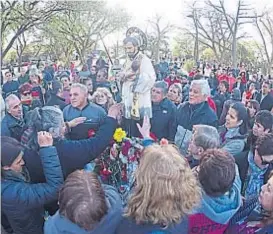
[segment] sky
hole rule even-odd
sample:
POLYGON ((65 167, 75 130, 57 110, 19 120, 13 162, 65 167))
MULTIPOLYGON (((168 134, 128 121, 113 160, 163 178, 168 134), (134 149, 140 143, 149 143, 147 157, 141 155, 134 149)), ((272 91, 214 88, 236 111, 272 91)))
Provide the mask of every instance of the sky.
MULTIPOLYGON (((162 24, 170 23, 175 25, 179 27, 184 27, 188 23, 187 14, 187 7, 189 3, 194 2, 191 0, 107 0, 109 6, 113 8, 116 4, 123 7, 131 14, 132 18, 129 26, 136 26, 141 28, 144 32, 148 25, 147 20, 157 14, 163 16, 164 21, 162 21, 162 24)), ((251 4, 251 6, 257 10, 257 12, 261 12, 265 7, 266 9, 273 8, 273 0, 244 0, 251 4)), ((227 9, 231 12, 236 9, 236 4, 238 0, 224 0, 227 4, 227 9)), ((246 25, 245 30, 249 32, 251 36, 258 36, 252 25, 246 25)), ((200 6, 203 6, 205 0, 198 0, 200 6)), ((119 33, 118 38, 124 37, 125 32, 119 33)), ((115 34, 115 39, 111 38, 107 41, 111 42, 111 40, 117 40, 116 36, 115 34)), ((219 0, 212 0, 213 2, 217 2, 219 0)), ((171 37, 175 36, 174 33, 171 37)))

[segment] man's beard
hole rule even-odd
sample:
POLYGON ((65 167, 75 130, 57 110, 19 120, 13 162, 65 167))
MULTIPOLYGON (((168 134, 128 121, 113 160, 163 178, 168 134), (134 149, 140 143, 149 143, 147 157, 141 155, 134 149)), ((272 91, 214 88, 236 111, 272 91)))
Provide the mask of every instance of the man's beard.
POLYGON ((131 59, 133 59, 135 57, 136 53, 127 53, 128 57, 131 59))

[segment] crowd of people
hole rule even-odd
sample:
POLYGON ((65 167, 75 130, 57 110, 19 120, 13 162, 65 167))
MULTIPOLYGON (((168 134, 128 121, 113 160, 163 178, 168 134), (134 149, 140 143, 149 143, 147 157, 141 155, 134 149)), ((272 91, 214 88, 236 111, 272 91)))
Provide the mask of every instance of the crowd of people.
POLYGON ((123 41, 128 59, 123 67, 117 59, 111 67, 102 59, 88 63, 78 72, 73 66, 66 70, 62 65, 54 66, 48 62, 21 69, 18 77, 9 71, 5 72, 2 86, 1 107, 1 218, 2 232, 18 234, 92 233, 111 234, 194 233, 225 234, 250 233, 269 234, 273 232, 273 78, 249 71, 246 65, 240 63, 235 69, 215 62, 198 63, 189 74, 183 70, 183 61, 168 62, 163 57, 159 64, 153 64, 151 60, 139 50, 140 42, 133 37, 128 37, 123 41), (117 188, 105 183, 88 165, 99 157, 109 145, 118 126, 124 129, 128 138, 141 138, 144 149, 134 172, 134 181, 125 205, 117 188))

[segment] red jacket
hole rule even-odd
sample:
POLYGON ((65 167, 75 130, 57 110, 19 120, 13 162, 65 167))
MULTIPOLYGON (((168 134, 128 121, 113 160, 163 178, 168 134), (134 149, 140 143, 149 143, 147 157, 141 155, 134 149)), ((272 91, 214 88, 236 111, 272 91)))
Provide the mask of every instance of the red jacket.
POLYGON ((217 77, 220 84, 221 81, 227 81, 228 83, 228 75, 226 74, 221 74, 217 77))
POLYGON ((189 73, 189 77, 194 77, 197 72, 196 71, 192 71, 189 73))

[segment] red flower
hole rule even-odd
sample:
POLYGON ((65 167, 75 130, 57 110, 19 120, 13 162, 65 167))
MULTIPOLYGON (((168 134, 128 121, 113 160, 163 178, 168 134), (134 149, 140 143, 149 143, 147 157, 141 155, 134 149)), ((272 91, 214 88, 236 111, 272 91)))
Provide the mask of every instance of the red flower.
POLYGON ((95 136, 95 130, 91 129, 89 129, 88 132, 88 138, 91 138, 95 136))
POLYGON ((125 141, 122 145, 122 153, 124 156, 128 156, 128 153, 130 149, 132 146, 130 142, 131 141, 125 141))

